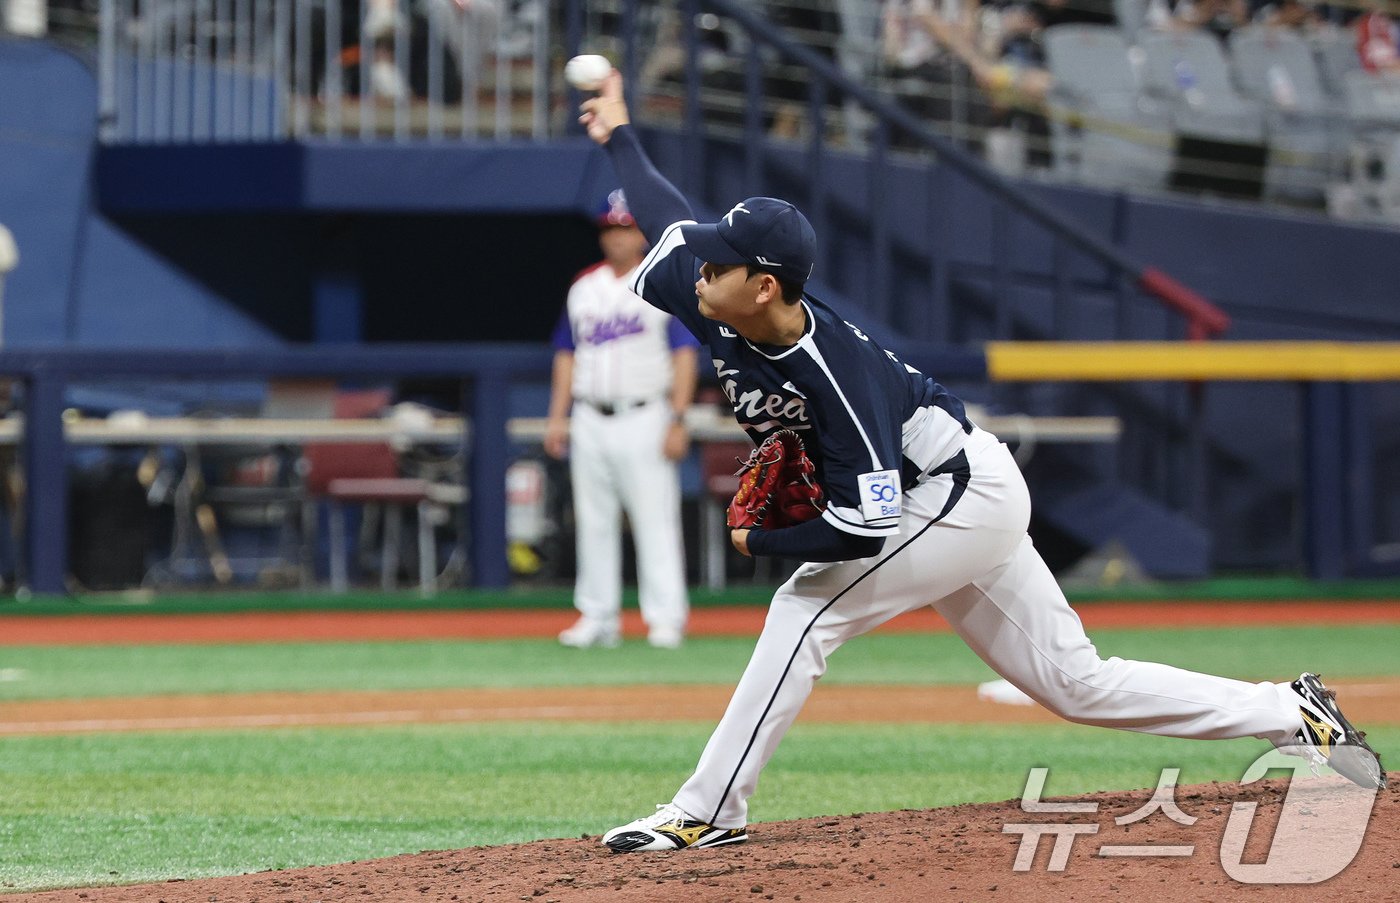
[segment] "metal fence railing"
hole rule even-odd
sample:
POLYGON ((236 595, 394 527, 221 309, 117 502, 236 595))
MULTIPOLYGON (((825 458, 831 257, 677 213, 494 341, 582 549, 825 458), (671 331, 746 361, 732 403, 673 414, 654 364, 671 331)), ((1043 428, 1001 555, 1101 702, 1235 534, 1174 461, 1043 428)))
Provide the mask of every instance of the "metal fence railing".
MULTIPOLYGON (((103 141, 123 143, 298 140, 547 140, 571 129, 574 98, 559 77, 563 61, 579 49, 606 54, 628 70, 629 83, 654 119, 678 118, 687 101, 687 66, 699 68, 699 97, 710 133, 740 137, 751 115, 776 139, 802 139, 811 68, 760 40, 732 16, 674 0, 226 0, 76 0, 78 6, 98 4, 103 141), (750 57, 760 67, 759 92, 747 90, 750 57)), ((1158 193, 1173 190, 1238 195, 1319 208, 1326 202, 1337 216, 1388 218, 1400 207, 1400 116, 1350 109, 1363 101, 1346 96, 1347 66, 1360 69, 1349 30, 1330 22, 1300 28, 1328 93, 1306 110, 1273 109, 1273 99, 1242 83, 1236 103, 1267 134, 1237 145, 1192 131, 1213 119, 1154 92, 1144 79, 1144 48, 1169 31, 1151 29, 1145 0, 1121 0, 1106 14, 1104 4, 1078 0, 1055 6, 1059 18, 1105 15, 1122 42, 1123 84, 1112 89, 1130 108, 1104 107, 1067 80, 1047 53, 1051 27, 1036 26, 1020 7, 979 6, 975 13, 941 17, 927 4, 870 0, 761 0, 744 8, 863 87, 912 114, 922 126, 1012 174, 1158 193)), ((823 142, 852 153, 869 153, 876 118, 866 106, 836 91, 824 100, 823 142)), ((917 162, 934 156, 908 129, 894 128, 887 137, 892 153, 917 162)), ((1240 124, 1241 115, 1224 117, 1227 133, 1240 124)))
POLYGON ((103 140, 112 143, 160 143, 289 140, 308 138, 379 140, 548 138, 552 105, 559 100, 548 5, 435 0, 101 0, 100 58, 103 140))
POLYGON ((33 593, 62 594, 67 586, 69 533, 67 445, 68 387, 126 379, 176 380, 193 377, 206 381, 326 378, 381 380, 427 377, 459 381, 465 421, 459 421, 460 483, 469 487, 471 505, 458 507, 458 541, 466 559, 464 575, 478 586, 506 586, 510 578, 506 553, 506 472, 509 462, 507 399, 512 382, 541 380, 548 375, 550 352, 546 347, 494 343, 412 346, 278 348, 221 352, 148 350, 137 353, 100 349, 7 350, 0 354, 0 374, 22 385, 24 420, 20 460, 24 462, 26 488, 24 570, 33 593))

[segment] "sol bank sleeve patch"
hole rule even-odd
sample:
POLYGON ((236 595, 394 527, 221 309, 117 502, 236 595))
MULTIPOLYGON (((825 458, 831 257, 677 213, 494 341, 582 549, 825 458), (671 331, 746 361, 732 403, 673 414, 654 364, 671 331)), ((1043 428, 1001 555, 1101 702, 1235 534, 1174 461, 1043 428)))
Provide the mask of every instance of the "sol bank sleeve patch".
POLYGON ((862 518, 869 525, 899 519, 902 512, 902 495, 900 477, 898 471, 892 469, 860 474, 858 480, 862 518))

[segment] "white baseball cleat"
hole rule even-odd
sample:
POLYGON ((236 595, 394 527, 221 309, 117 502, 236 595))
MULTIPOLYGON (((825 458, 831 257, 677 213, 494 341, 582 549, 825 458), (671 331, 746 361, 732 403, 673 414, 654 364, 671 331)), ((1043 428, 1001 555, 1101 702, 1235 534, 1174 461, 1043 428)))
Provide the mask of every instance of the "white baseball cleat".
POLYGON ((1293 737, 1278 746, 1281 751, 1308 759, 1314 771, 1325 765, 1357 784, 1368 789, 1384 789, 1387 785, 1386 775, 1375 752, 1366 741, 1366 733, 1356 728, 1342 713, 1336 701, 1336 692, 1324 686, 1319 675, 1305 672, 1289 686, 1301 701, 1299 708, 1303 726, 1293 737))
POLYGON ((678 649, 684 644, 684 632, 678 628, 668 627, 654 627, 648 633, 648 643, 653 647, 663 649, 678 649))
POLYGON ((715 827, 692 818, 683 810, 672 803, 658 805, 656 813, 612 829, 602 836, 602 843, 615 852, 664 851, 717 846, 744 842, 748 838, 746 827, 728 829, 715 827))
POLYGON ((609 623, 596 621, 582 616, 576 623, 559 634, 558 641, 565 646, 575 648, 589 648, 593 647, 614 648, 620 645, 621 641, 620 629, 616 622, 609 623))

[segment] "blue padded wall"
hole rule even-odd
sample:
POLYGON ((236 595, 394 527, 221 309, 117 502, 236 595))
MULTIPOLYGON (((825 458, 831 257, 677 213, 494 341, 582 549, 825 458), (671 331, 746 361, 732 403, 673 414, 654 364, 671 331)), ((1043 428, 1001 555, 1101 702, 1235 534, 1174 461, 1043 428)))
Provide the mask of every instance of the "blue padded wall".
POLYGON ((87 69, 76 59, 41 42, 0 40, 0 83, 6 86, 5 102, 0 105, 0 192, 0 218, 13 234, 20 253, 20 266, 5 280, 5 344, 10 345, 65 340, 75 332, 77 268, 81 253, 95 123, 96 87, 87 69))
POLYGON ((5 281, 4 343, 9 347, 65 343, 140 346, 231 346, 263 343, 275 339, 269 332, 130 237, 95 210, 91 186, 97 115, 96 81, 89 64, 45 42, 2 39, 0 43, 0 83, 6 86, 0 121, 0 219, 13 233, 20 252, 20 265, 5 281))

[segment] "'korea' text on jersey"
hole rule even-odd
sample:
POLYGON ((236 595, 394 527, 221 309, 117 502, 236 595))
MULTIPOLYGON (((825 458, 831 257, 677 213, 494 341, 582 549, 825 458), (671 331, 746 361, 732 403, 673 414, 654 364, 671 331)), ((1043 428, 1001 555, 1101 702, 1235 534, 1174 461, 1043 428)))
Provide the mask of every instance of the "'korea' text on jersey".
POLYGON ((802 435, 829 503, 824 518, 834 527, 857 536, 887 536, 897 531, 901 493, 960 453, 971 427, 961 401, 933 380, 905 364, 815 298, 804 296, 806 331, 792 347, 766 346, 748 341, 727 326, 700 314, 694 289, 700 264, 686 246, 678 228, 685 220, 668 227, 633 277, 632 289, 650 303, 676 316, 698 339, 709 346, 718 378, 740 425, 757 444, 777 429, 790 428, 802 435))

